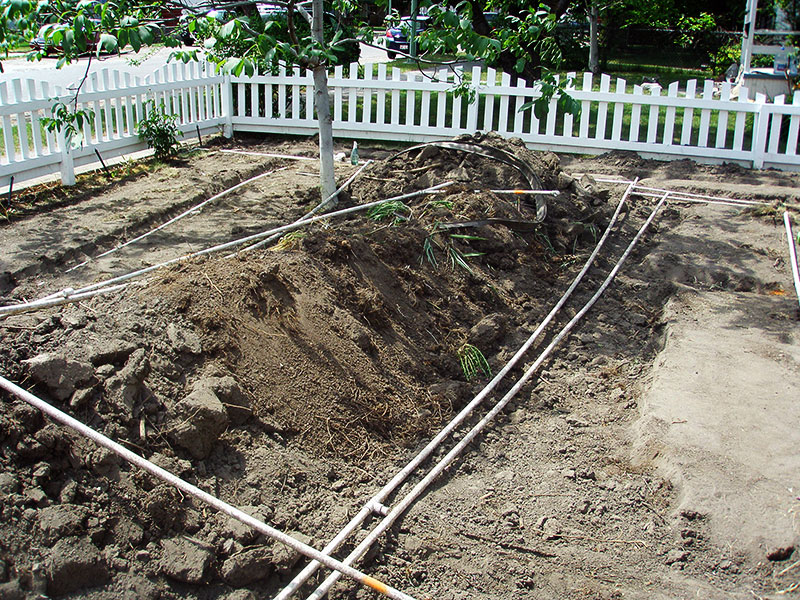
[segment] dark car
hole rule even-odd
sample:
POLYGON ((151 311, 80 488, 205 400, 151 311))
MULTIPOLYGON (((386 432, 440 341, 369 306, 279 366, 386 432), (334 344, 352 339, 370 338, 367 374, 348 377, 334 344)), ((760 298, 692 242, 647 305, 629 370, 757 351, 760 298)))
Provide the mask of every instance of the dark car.
MULTIPOLYGON (((54 44, 51 40, 46 40, 40 28, 39 34, 29 41, 29 45, 32 50, 43 52, 47 55, 51 53, 61 52, 63 49, 61 43, 54 44)), ((100 23, 100 19, 91 19, 94 24, 95 28, 94 34, 92 39, 87 40, 85 52, 95 52, 100 38, 100 33, 97 29, 100 23)))
MULTIPOLYGON (((410 48, 409 39, 412 25, 412 21, 411 17, 402 17, 397 25, 388 28, 385 35, 385 42, 388 59, 394 59, 398 52, 408 53, 410 48)), ((417 35, 429 27, 429 17, 426 15, 418 15, 416 21, 416 31, 417 35)))

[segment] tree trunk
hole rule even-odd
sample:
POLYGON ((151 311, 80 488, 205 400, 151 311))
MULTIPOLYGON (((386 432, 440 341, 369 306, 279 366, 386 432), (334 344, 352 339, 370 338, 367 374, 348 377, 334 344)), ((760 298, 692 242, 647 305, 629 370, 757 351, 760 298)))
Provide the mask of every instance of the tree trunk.
MULTIPOLYGON (((332 125, 328 87, 327 69, 325 65, 318 65, 313 68, 313 75, 315 90, 315 106, 318 119, 320 155, 320 179, 321 195, 323 200, 332 195, 336 189, 334 170, 332 125)), ((324 44, 323 21, 323 0, 313 0, 312 9, 312 35, 320 44, 324 44)), ((330 206, 334 206, 336 202, 335 198, 331 201, 330 206)))
POLYGON ((599 14, 598 6, 596 1, 592 1, 590 7, 590 42, 588 68, 595 75, 599 73, 599 49, 598 36, 599 14))

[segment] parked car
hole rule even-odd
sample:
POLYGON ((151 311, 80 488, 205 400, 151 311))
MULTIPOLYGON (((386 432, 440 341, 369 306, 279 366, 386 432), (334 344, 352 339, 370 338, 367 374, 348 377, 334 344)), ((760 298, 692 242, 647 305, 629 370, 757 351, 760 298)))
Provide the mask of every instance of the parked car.
MULTIPOLYGON (((30 40, 29 45, 32 50, 43 52, 47 55, 62 51, 63 47, 61 43, 53 43, 52 40, 46 40, 42 33, 44 25, 39 31, 37 36, 30 40)), ((97 48, 101 34, 97 28, 100 24, 100 19, 92 19, 95 25, 94 37, 86 42, 86 52, 94 52, 97 48)))
MULTIPOLYGON (((385 36, 385 42, 388 59, 394 59, 398 52, 408 53, 410 48, 409 40, 412 24, 412 20, 410 16, 401 17, 400 21, 396 26, 392 26, 387 29, 385 36)), ((428 28, 430 16, 425 15, 418 15, 416 19, 416 33, 418 34, 428 28)))

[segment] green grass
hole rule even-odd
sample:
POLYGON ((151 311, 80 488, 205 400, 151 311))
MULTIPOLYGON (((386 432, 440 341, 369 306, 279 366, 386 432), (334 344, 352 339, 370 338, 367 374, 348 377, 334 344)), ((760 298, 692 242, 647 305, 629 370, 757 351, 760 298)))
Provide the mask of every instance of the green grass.
POLYGON ((2 59, 8 58, 8 53, 26 53, 31 51, 30 44, 23 42, 13 43, 7 45, 3 44, 0 44, 0 52, 4 55, 2 59))
POLYGON ((470 381, 478 377, 482 374, 491 378, 492 372, 487 360, 481 351, 473 345, 465 343, 458 349, 457 353, 462 371, 467 381, 470 381))

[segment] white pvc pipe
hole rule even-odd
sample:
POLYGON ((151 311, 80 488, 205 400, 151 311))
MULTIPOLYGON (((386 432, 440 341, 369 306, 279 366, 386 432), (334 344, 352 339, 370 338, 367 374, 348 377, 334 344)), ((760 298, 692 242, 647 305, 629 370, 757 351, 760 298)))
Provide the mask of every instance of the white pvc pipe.
MULTIPOLYGON (((556 196, 560 194, 560 192, 556 190, 535 190, 513 189, 490 189, 489 192, 500 195, 504 195, 508 194, 513 195, 527 195, 550 196, 556 196)), ((483 192, 488 190, 475 189, 473 192, 483 192)))
POLYGON ((800 273, 798 265, 798 261, 795 244, 789 212, 785 211, 783 215, 784 222, 788 240, 789 252, 791 267, 796 294, 798 298, 798 302, 800 302, 800 273))
MULTIPOLYGON (((750 203, 744 203, 733 201, 714 200, 694 197, 683 197, 680 192, 676 192, 675 195, 670 195, 668 202, 683 202, 729 206, 741 208, 743 207, 750 206, 750 203)), ((654 198, 661 198, 663 194, 647 192, 635 191, 632 193, 638 196, 654 198)), ((763 203, 753 203, 753 205, 758 205, 763 206, 763 203)))
POLYGON ((231 505, 224 502, 138 455, 37 397, 6 379, 0 375, 0 387, 36 408, 54 420, 72 429, 141 469, 237 520, 251 527, 257 531, 290 547, 304 555, 322 562, 327 566, 391 598, 399 600, 414 600, 414 598, 387 585, 353 568, 274 528, 231 505))
POLYGON ((319 158, 299 156, 295 155, 287 155, 246 151, 227 149, 223 149, 219 152, 226 153, 265 157, 304 161, 319 161, 319 158))
POLYGON ((120 285, 112 286, 86 292, 82 292, 78 293, 73 290, 65 290, 49 297, 29 303, 7 307, 0 315, 1 320, 13 315, 57 306, 77 302, 97 296, 118 292, 128 287, 131 283, 125 283, 120 285))
POLYGON ((197 211, 201 210, 206 205, 236 190, 257 180, 268 176, 280 171, 288 169, 290 167, 283 167, 256 176, 246 180, 207 199, 151 230, 92 258, 90 258, 66 270, 66 273, 73 271, 93 261, 111 254, 125 247, 135 243, 155 233, 197 211))
MULTIPOLYGON (((719 202, 758 206, 766 204, 763 202, 726 197, 714 196, 674 190, 669 190, 661 188, 637 185, 637 189, 652 192, 656 192, 656 194, 650 196, 659 198, 664 194, 670 194, 670 200, 684 199, 690 201, 688 198, 702 199, 719 202)), ((597 182, 602 183, 629 184, 630 180, 596 177, 589 175, 597 182)), ((647 194, 638 194, 642 196, 647 194)))
POLYGON ((763 205, 764 202, 735 198, 715 196, 682 191, 674 190, 670 190, 654 187, 638 185, 637 189, 662 194, 669 193, 670 199, 674 199, 674 197, 688 197, 713 201, 730 202, 746 205, 763 205))
MULTIPOLYGON (((350 565, 365 553, 372 545, 408 508, 427 488, 459 455, 463 450, 508 403, 537 370, 552 351, 597 301, 613 280, 624 262, 649 226, 666 200, 669 194, 665 194, 630 243, 617 263, 593 296, 575 316, 567 323, 515 385, 506 394, 448 453, 389 513, 346 558, 343 562, 350 565)), ((341 576, 337 573, 332 573, 308 598, 308 600, 320 600, 341 576)))
MULTIPOLYGON (((369 160, 360 168, 337 189, 329 196, 322 201, 310 211, 294 222, 295 223, 307 220, 326 207, 338 194, 354 181, 360 173, 374 162, 369 160)), ((279 238, 281 234, 276 234, 267 238, 238 251, 225 258, 232 257, 239 253, 259 248, 279 238)))
POLYGON ((298 222, 265 231, 199 251, 100 282, 75 290, 66 290, 32 302, 0 307, 0 316, 33 310, 37 310, 42 302, 67 292, 71 295, 92 291, 136 278, 164 267, 223 250, 277 233, 283 233, 304 227, 322 220, 362 211, 392 200, 417 195, 437 193, 443 188, 452 184, 452 182, 446 182, 436 186, 401 196, 377 201, 329 213, 298 222))
MULTIPOLYGON (((330 553, 336 550, 347 537, 374 511, 373 507, 382 505, 388 496, 435 451, 442 442, 474 411, 518 362, 560 310, 578 286, 600 252, 618 219, 620 213, 635 184, 634 181, 628 188, 622 197, 604 233, 581 270, 563 295, 536 329, 508 362, 482 390, 400 471, 375 495, 371 498, 349 523, 324 547, 323 552, 330 553)), ((286 600, 320 567, 319 563, 310 562, 273 600, 286 600)))

